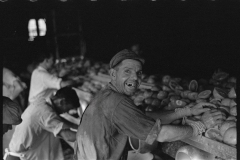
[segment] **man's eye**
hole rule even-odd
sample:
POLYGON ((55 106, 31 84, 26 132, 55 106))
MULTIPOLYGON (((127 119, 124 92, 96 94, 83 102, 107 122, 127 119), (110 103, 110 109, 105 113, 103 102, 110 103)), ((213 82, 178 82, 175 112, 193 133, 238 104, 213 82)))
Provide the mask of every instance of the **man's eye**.
POLYGON ((129 70, 124 71, 127 73, 128 73, 132 72, 129 70))
POLYGON ((142 74, 142 72, 138 72, 138 76, 141 76, 142 74))

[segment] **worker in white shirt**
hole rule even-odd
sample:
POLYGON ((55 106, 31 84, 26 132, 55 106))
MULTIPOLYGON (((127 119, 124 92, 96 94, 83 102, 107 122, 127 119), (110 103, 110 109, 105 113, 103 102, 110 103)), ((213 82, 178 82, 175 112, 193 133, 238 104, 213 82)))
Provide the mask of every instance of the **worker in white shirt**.
POLYGON ((53 66, 54 64, 54 58, 50 51, 45 50, 47 51, 42 51, 38 52, 37 57, 38 55, 37 62, 39 62, 39 63, 38 67, 34 70, 31 76, 30 89, 28 100, 30 104, 40 97, 41 97, 45 90, 48 89, 52 88, 53 89, 59 89, 66 86, 73 85, 75 82, 71 80, 62 80, 62 78, 57 77, 57 76, 50 73, 49 72, 53 66))

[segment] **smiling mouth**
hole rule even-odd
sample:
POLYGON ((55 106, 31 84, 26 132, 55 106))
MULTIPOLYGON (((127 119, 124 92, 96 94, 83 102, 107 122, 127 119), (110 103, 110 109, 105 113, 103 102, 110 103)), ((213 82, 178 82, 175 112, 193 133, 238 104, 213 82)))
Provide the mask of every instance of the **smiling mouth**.
POLYGON ((137 86, 137 84, 135 83, 126 83, 127 86, 131 88, 136 88, 137 86))

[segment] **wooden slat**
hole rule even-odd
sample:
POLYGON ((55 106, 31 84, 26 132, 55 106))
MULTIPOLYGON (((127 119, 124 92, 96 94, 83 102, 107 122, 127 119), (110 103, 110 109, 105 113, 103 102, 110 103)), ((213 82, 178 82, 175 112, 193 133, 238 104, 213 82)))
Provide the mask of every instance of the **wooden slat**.
POLYGON ((193 137, 186 139, 182 140, 182 141, 207 152, 220 157, 224 159, 236 159, 237 152, 236 148, 232 147, 227 145, 210 139, 203 136, 196 136, 198 137, 193 137))

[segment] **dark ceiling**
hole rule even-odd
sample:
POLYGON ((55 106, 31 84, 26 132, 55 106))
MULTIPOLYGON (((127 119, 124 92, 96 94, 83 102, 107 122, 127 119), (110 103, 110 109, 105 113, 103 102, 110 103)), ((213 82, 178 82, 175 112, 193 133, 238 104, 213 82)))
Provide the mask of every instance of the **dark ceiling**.
MULTIPOLYGON (((3 17, 5 21, 3 36, 5 40, 8 57, 12 57, 26 59, 15 62, 15 67, 21 63, 28 61, 30 62, 34 56, 33 42, 28 42, 28 33, 27 26, 29 18, 37 18, 42 17, 46 18, 48 30, 46 35, 51 44, 54 48, 53 35, 52 13, 55 12, 57 28, 57 34, 78 32, 79 24, 82 24, 82 33, 87 45, 87 57, 102 61, 108 63, 111 57, 119 51, 130 46, 134 42, 140 43, 143 50, 143 55, 147 61, 145 69, 147 73, 167 73, 198 76, 210 76, 216 68, 221 68, 233 73, 239 67, 238 63, 239 47, 239 27, 240 12, 239 3, 232 3, 229 1, 228 5, 218 2, 208 1, 200 2, 188 2, 176 1, 172 3, 167 3, 167 1, 146 3, 135 2, 103 3, 99 2, 83 3, 69 2, 63 3, 59 2, 55 3, 43 3, 39 2, 31 3, 7 3, 8 8, 4 8, 5 13, 3 17)), ((60 56, 63 57, 79 54, 79 36, 70 36, 58 38, 59 44, 60 56)))

